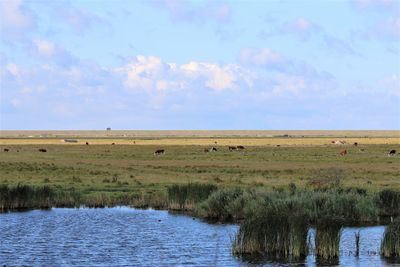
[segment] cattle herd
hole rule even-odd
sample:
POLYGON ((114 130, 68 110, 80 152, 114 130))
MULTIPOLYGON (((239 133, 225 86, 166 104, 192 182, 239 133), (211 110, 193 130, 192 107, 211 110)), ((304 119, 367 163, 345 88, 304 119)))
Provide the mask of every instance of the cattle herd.
MULTIPOLYGON (((245 150, 245 147, 241 145, 237 145, 239 146, 228 146, 228 150, 231 151, 245 150)), ((216 152, 218 151, 217 147, 213 146, 214 147, 204 149, 204 152, 208 153, 209 152, 216 152)), ((165 149, 157 149, 154 153, 156 156, 165 154, 165 149)), ((340 156, 346 156, 348 153, 347 149, 341 149, 339 153, 340 156)), ((395 156, 397 152, 397 151, 393 149, 388 152, 388 156, 395 156)), ((342 145, 347 143, 344 141, 333 141, 331 143, 336 144, 340 144, 342 145)), ((39 152, 47 152, 47 149, 41 148, 38 149, 39 152)), ((4 152, 8 152, 11 150, 8 148, 4 148, 3 150, 4 152)), ((366 150, 364 149, 359 149, 360 152, 364 152, 366 150)), ((352 145, 357 146, 359 146, 358 145, 357 141, 352 145)), ((89 142, 86 142, 86 145, 89 145, 89 142)), ((111 143, 111 145, 115 145, 115 143, 111 143)), ((217 144, 216 140, 214 144, 217 144)), ((281 145, 277 145, 278 148, 281 145)), ((16 151, 19 152, 19 150, 16 151)))

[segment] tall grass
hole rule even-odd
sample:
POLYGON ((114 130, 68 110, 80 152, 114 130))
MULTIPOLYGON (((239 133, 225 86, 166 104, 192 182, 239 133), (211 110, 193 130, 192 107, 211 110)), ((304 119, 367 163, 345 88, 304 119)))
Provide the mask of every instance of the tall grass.
POLYGON ((216 186, 211 184, 189 183, 181 185, 177 184, 168 187, 167 191, 168 195, 169 208, 182 210, 189 209, 191 210, 194 209, 195 205, 200 202, 206 200, 213 191, 217 190, 216 186))
POLYGON ((381 215, 386 216, 399 216, 400 214, 400 191, 393 190, 389 189, 385 189, 383 190, 377 194, 376 198, 376 202, 380 210, 381 215))
POLYGON ((383 257, 400 259, 400 217, 388 225, 388 226, 385 230, 383 240, 381 244, 381 254, 383 257))
POLYGON ((17 186, 0 185, 0 212, 5 212, 11 210, 23 210, 35 208, 50 208, 52 204, 54 198, 55 192, 51 187, 47 186, 36 187, 32 186, 18 184, 17 186))
POLYGON ((280 259, 305 257, 308 252, 307 240, 308 226, 307 218, 301 214, 297 214, 297 211, 292 207, 285 205, 278 206, 266 206, 256 214, 245 219, 241 225, 234 241, 232 249, 234 254, 261 254, 270 257, 280 259))
POLYGON ((339 255, 339 247, 341 232, 342 222, 336 219, 328 218, 324 218, 317 221, 316 232, 315 242, 316 248, 316 255, 323 260, 333 260, 338 259, 339 255))

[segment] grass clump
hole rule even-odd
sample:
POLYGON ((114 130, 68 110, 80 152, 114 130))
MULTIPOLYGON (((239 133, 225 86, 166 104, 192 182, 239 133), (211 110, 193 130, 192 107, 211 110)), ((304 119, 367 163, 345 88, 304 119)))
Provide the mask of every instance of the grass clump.
POLYGON ((384 237, 381 244, 381 248, 380 251, 382 256, 388 258, 400 259, 400 217, 389 224, 384 233, 384 237))
POLYGON ((35 208, 50 208, 55 194, 54 190, 48 186, 33 186, 17 184, 16 186, 0 185, 0 212, 5 212, 11 210, 23 210, 35 208))
POLYGON ((169 206, 172 209, 178 209, 183 210, 188 209, 193 210, 196 204, 208 198, 211 193, 217 189, 216 185, 209 184, 191 183, 183 185, 176 184, 168 187, 167 192, 168 196, 169 206))
POLYGON ((238 218, 243 206, 241 202, 244 200, 242 198, 243 192, 241 189, 236 188, 232 189, 223 189, 213 192, 204 202, 199 205, 199 213, 203 217, 216 220, 223 221, 230 221, 233 219, 238 218))
POLYGON ((315 246, 316 244, 316 253, 317 257, 323 260, 333 260, 338 259, 339 255, 339 245, 341 233, 341 230, 343 222, 337 219, 333 218, 325 217, 327 218, 320 219, 317 224, 316 229, 315 246))
POLYGON ((377 194, 376 201, 380 211, 380 215, 387 216, 399 216, 400 214, 400 191, 398 191, 390 189, 384 189, 377 194))
POLYGON ((233 253, 241 255, 246 254, 259 254, 276 259, 299 258, 305 257, 308 252, 307 240, 308 228, 308 218, 303 214, 299 213, 291 206, 286 204, 280 205, 266 205, 263 209, 259 209, 257 213, 245 219, 241 225, 238 233, 233 243, 233 253))

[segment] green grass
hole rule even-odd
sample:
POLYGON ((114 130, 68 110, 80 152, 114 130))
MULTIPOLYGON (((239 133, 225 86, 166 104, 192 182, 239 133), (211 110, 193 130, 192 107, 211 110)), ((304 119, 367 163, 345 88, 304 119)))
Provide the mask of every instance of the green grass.
POLYGON ((400 259, 400 217, 396 219, 396 220, 389 224, 384 233, 384 237, 381 246, 381 254, 383 257, 390 258, 400 259))

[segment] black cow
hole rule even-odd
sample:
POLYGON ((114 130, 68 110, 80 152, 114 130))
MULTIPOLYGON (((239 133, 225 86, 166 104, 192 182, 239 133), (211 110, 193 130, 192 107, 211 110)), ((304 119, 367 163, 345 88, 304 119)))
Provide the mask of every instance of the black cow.
POLYGON ((358 143, 356 142, 355 141, 354 146, 358 146, 358 143))
POLYGON ((237 147, 235 146, 230 146, 228 147, 229 151, 237 150, 237 147))
POLYGON ((237 150, 238 149, 242 150, 246 148, 245 147, 240 145, 241 146, 237 146, 237 150))
POLYGON ((41 148, 37 151, 42 152, 48 152, 46 151, 48 150, 41 148))
POLYGON ((387 154, 390 156, 394 156, 396 154, 396 150, 389 150, 391 151, 387 154))
POLYGON ((4 152, 9 152, 9 149, 8 148, 4 148, 4 152))
POLYGON ((115 145, 115 143, 110 144, 113 145, 115 145))
POLYGON ((86 145, 89 145, 88 141, 87 143, 86 141, 86 145))
POLYGON ((165 150, 163 149, 158 149, 160 150, 156 150, 154 153, 154 155, 161 155, 165 153, 165 150))
POLYGON ((212 147, 211 150, 212 151, 217 151, 217 148, 216 147, 212 147))

